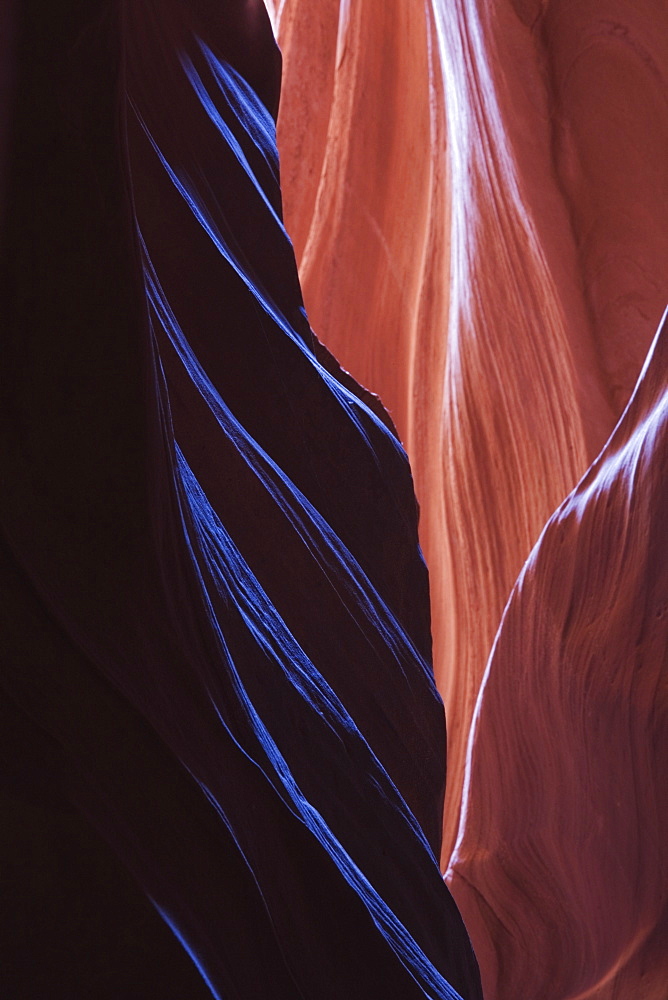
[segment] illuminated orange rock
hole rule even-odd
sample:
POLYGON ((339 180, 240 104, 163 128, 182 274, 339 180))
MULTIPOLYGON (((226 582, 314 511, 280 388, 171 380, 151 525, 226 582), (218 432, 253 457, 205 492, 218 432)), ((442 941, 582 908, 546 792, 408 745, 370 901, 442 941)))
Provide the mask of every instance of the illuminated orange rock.
MULTIPOLYGON (((305 298, 314 329, 357 378, 381 394, 408 446, 422 508, 421 539, 430 568, 436 669, 449 711, 449 774, 446 825, 447 849, 455 833, 466 737, 482 670, 507 593, 543 522, 577 475, 570 465, 559 478, 560 450, 548 448, 540 486, 557 479, 557 487, 519 522, 507 497, 533 490, 535 457, 531 439, 515 462, 503 460, 507 475, 495 483, 496 500, 489 490, 489 469, 480 466, 482 457, 495 466, 513 425, 517 389, 509 375, 504 342, 524 330, 531 339, 533 317, 525 317, 523 290, 514 290, 515 314, 505 313, 503 328, 491 313, 498 284, 534 278, 534 260, 526 248, 517 205, 501 203, 492 217, 480 216, 479 248, 489 252, 468 253, 467 214, 476 216, 492 185, 503 187, 503 178, 494 177, 478 133, 452 137, 463 156, 451 168, 473 179, 450 213, 441 53, 435 22, 416 4, 408 17, 404 5, 359 4, 352 13, 336 2, 317 12, 300 3, 283 4, 279 26, 284 58, 284 84, 279 127, 286 220, 296 246, 305 298), (516 232, 515 253, 503 273, 486 265, 503 237, 503 228, 516 232), (460 271, 449 315, 450 234, 452 229, 460 271), (473 283, 484 283, 483 293, 473 302, 467 292, 473 283), (399 7, 410 33, 396 32, 399 7), (498 559, 497 545, 512 550, 498 559)), ((474 101, 463 66, 458 79, 449 79, 455 100, 474 101)), ((523 380, 531 361, 517 342, 515 375, 523 380)), ((539 354, 535 385, 550 383, 550 366, 539 354)), ((554 420, 548 414, 541 423, 549 435, 554 420)))
MULTIPOLYGON (((665 69, 668 64, 668 12, 661 0, 577 2, 433 0, 425 6, 365 0, 356 4, 277 1, 274 13, 285 69, 279 127, 286 220, 295 242, 307 307, 315 330, 347 367, 388 405, 409 453, 421 508, 421 541, 430 570, 435 669, 448 714, 448 759, 443 858, 446 865, 457 830, 467 742, 483 673, 508 595, 547 519, 603 447, 631 394, 667 298, 665 268, 668 255, 668 127, 665 69)), ((665 432, 666 332, 612 443, 547 529, 515 592, 491 665, 475 728, 464 818, 449 877, 472 934, 490 1000, 665 999, 666 965, 665 826, 656 788, 665 767, 665 605, 665 432)))
POLYGON ((286 1, 281 8, 280 31, 284 68, 279 130, 286 224, 295 245, 309 315, 317 333, 345 367, 363 375, 363 383, 379 391, 397 423, 405 432, 410 412, 411 359, 414 349, 432 204, 433 170, 430 149, 430 67, 424 6, 396 1, 381 4, 325 2, 317 5, 286 1))
POLYGON ((658 338, 629 407, 599 458, 549 522, 513 591, 483 684, 473 734, 462 825, 448 877, 481 961, 487 999, 561 1000, 567 997, 631 1000, 663 1000, 668 980, 668 853, 665 778, 668 761, 668 576, 666 569, 668 531, 668 320, 658 338))
POLYGON ((273 14, 285 61, 279 129, 286 221, 295 243, 307 308, 315 330, 345 366, 388 405, 410 457, 421 507, 421 541, 430 570, 435 668, 448 716, 448 783, 446 795, 444 861, 457 829, 466 742, 481 678, 509 591, 548 517, 604 444, 632 389, 666 298, 661 272, 667 258, 668 119, 660 67, 666 65, 666 14, 658 0, 635 4, 504 2, 491 8, 475 0, 408 5, 397 0, 309 4, 300 0, 274 0, 273 14))

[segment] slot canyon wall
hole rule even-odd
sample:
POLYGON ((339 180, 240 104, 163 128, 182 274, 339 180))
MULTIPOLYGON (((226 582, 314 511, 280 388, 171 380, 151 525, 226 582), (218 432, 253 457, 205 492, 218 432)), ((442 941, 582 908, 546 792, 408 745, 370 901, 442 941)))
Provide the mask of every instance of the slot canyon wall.
POLYGON ((668 254, 668 13, 661 0, 552 2, 445 0, 6 0, 0 8, 0 765, 0 992, 15 1000, 199 1000, 418 1000, 667 1000, 666 693, 668 606, 668 326, 663 322, 668 254))
POLYGON ((307 308, 314 330, 348 370, 386 403, 410 457, 420 508, 420 539, 430 573, 435 673, 447 709, 448 759, 442 862, 481 961, 486 998, 664 998, 668 996, 667 857, 665 826, 667 553, 665 531, 668 497, 665 445, 666 329, 660 334, 632 406, 627 406, 668 300, 668 11, 662 2, 474 1, 416 3, 274 0, 268 3, 284 58, 279 138, 286 225, 293 239, 307 308), (545 529, 545 524, 598 455, 622 415, 614 437, 545 529), (523 571, 488 663, 504 608, 519 572, 523 571))
POLYGON ((314 339, 304 311, 294 254, 282 223, 275 130, 282 66, 262 0, 62 0, 14 0, 1 9, 2 190, 0 240, 0 638, 0 994, 14 1000, 127 1000, 351 998, 482 1000, 478 967, 464 924, 438 867, 445 773, 445 713, 433 679, 427 575, 417 540, 417 510, 408 461, 383 409, 314 339))

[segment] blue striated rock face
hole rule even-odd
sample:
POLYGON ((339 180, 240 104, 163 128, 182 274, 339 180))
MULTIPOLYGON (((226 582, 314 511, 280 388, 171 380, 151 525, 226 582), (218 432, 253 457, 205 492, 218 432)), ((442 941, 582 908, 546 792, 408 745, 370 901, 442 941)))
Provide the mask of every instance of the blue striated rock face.
MULTIPOLYGON (((427 576, 417 543, 417 512, 408 464, 387 417, 316 342, 304 311, 292 248, 282 223, 274 122, 280 82, 280 60, 262 4, 192 2, 83 3, 67 0, 47 14, 36 0, 15 0, 14 67, 2 243, 2 523, 5 648, 0 678, 7 720, 5 801, 14 831, 50 824, 64 847, 47 865, 41 841, 18 860, 50 872, 38 937, 23 925, 7 936, 13 996, 200 996, 255 998, 481 997, 477 967, 463 924, 437 867, 445 773, 445 721, 431 671, 427 576), (139 932, 120 937, 129 913, 139 932), (84 858, 80 885, 68 874, 84 858)), ((27 908, 40 889, 18 879, 15 894, 27 908)))

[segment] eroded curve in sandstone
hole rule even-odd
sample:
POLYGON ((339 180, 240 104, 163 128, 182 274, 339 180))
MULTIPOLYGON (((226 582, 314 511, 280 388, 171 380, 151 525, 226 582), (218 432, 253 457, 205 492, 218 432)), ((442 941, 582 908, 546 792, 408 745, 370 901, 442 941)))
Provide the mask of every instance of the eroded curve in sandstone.
POLYGON ((481 960, 486 996, 493 1000, 586 998, 664 998, 668 971, 667 953, 668 915, 665 772, 668 761, 668 577, 665 560, 668 547, 668 316, 656 339, 631 402, 601 455, 548 523, 512 594, 483 683, 472 734, 462 826, 448 876, 481 960))

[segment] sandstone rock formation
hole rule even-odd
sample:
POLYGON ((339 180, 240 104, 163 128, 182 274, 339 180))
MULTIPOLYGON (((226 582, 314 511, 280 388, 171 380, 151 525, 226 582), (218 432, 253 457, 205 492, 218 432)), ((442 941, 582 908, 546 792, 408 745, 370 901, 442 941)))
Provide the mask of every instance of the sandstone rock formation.
POLYGON ((668 981, 668 871, 666 771, 668 752, 668 338, 668 313, 628 406, 607 446, 546 526, 512 593, 482 685, 472 734, 462 824, 448 875, 485 971, 485 997, 507 1000, 519 996, 547 1000, 576 997, 663 999, 668 981))
POLYGON ((510 590, 544 523, 601 448, 627 402, 664 306, 668 223, 667 13, 658 0, 635 3, 484 3, 474 0, 409 5, 401 1, 309 4, 303 0, 273 0, 274 19, 284 58, 284 86, 279 126, 287 226, 295 241, 307 308, 316 332, 361 382, 379 394, 391 411, 411 459, 421 511, 421 542, 430 570, 436 675, 448 718, 448 775, 445 816, 444 864, 456 835, 469 725, 487 658, 510 590))
MULTIPOLYGON (((523 624, 504 625, 483 694, 479 687, 509 593, 548 518, 597 456, 629 401, 668 296, 668 9, 658 0, 620 2, 434 0, 424 5, 366 0, 311 5, 302 0, 273 0, 274 25, 283 48, 284 84, 279 126, 287 226, 294 238, 307 308, 315 329, 348 369, 387 404, 409 453, 421 508, 420 538, 430 572, 436 677, 446 705, 449 750, 442 864, 447 868, 460 820, 460 798, 466 772, 467 805, 451 870, 454 889, 466 911, 491 997, 665 997, 665 858, 657 852, 662 703, 650 707, 642 676, 657 691, 666 667, 660 596, 655 627, 640 606, 666 583, 666 561, 644 547, 644 531, 660 536, 662 459, 649 440, 662 420, 659 397, 644 429, 627 413, 617 435, 646 433, 646 462, 626 501, 643 511, 626 567, 615 564, 613 508, 626 496, 622 458, 616 486, 601 485, 612 507, 588 502, 587 517, 597 528, 561 561, 547 529, 542 583, 525 570, 523 588, 558 587, 572 561, 593 591, 580 597, 599 617, 576 640, 570 620, 553 620, 549 636, 540 595, 512 599, 523 624), (624 709, 605 700, 604 684, 622 670, 617 658, 642 627, 644 638, 624 669, 624 709), (583 745, 605 730, 609 737, 609 765, 583 745), (599 679, 583 691, 584 661, 596 647, 599 679), (480 697, 469 772, 464 769, 471 722, 480 697), (546 669, 556 702, 554 717, 541 686, 546 669), (643 742, 647 730, 655 736, 625 757, 624 739, 643 742), (535 783, 540 832, 531 830, 535 783), (524 744, 520 728, 528 712, 531 735, 524 744), (522 747, 536 769, 529 778, 522 747), (623 591, 614 604, 608 586, 623 591), (569 746, 573 725, 581 742, 569 746), (602 799, 589 795, 598 780, 602 799)), ((658 348, 639 393, 658 392, 667 375, 658 348)))
POLYGON ((660 0, 8 0, 0 7, 0 649, 1 967, 12 998, 482 998, 477 964, 462 919, 438 867, 439 855, 480 957, 486 1000, 666 1000, 666 329, 658 336, 629 402, 665 302, 668 257, 668 12, 660 0), (420 542, 430 569, 435 675, 448 710, 448 784, 443 707, 433 679, 427 575, 419 549, 413 480, 396 432, 407 447, 420 503, 420 542), (275 138, 284 51, 279 131, 285 223, 275 138))
POLYGON ((2 829, 12 876, 4 896, 0 934, 4 982, 12 998, 202 996, 233 998, 481 997, 478 970, 464 926, 438 868, 444 775, 444 715, 431 670, 427 576, 417 543, 417 512, 407 458, 377 403, 316 343, 305 316, 293 252, 281 220, 274 119, 280 81, 280 59, 262 3, 177 0, 44 4, 36 0, 13 0, 13 33, 3 37, 7 60, 0 298, 3 364, 0 420, 2 564, 2 829), (125 912, 145 942, 144 952, 123 928, 125 912), (75 885, 70 865, 89 876, 75 885))

